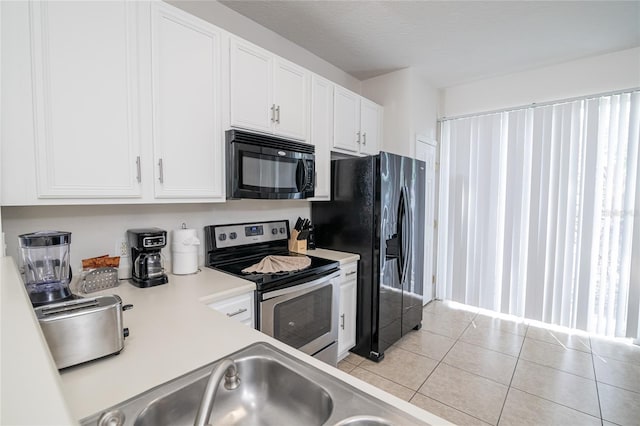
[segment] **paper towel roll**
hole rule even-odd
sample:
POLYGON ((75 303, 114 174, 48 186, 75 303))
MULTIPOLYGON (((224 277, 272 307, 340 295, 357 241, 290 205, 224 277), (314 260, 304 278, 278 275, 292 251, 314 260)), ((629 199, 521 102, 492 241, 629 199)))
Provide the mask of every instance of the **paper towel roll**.
POLYGON ((172 231, 172 241, 171 245, 172 257, 172 270, 173 274, 180 275, 192 274, 198 272, 198 248, 201 243, 197 237, 195 229, 184 228, 172 231))

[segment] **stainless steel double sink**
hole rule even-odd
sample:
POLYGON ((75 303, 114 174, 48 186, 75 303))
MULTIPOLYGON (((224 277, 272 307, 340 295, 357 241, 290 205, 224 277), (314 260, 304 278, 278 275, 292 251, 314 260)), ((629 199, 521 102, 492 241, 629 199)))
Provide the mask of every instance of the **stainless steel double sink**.
MULTIPOLYGON (((338 426, 387 425, 411 425, 424 423, 393 406, 354 387, 266 343, 260 341, 224 358, 234 360, 237 366, 241 386, 229 391, 220 383, 218 387, 209 423, 215 425, 334 425, 338 426)), ((136 426, 193 425, 210 374, 222 360, 213 363, 147 391, 115 406, 81 420, 81 425, 132 425, 136 426)))

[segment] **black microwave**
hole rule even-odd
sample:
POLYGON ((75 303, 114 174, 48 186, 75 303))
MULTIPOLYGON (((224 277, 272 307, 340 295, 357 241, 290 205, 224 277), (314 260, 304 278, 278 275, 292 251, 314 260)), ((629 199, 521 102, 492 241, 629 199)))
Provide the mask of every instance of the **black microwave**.
POLYGON ((313 197, 315 186, 315 158, 313 145, 270 136, 252 133, 233 129, 225 132, 227 168, 227 199, 303 199, 313 197))

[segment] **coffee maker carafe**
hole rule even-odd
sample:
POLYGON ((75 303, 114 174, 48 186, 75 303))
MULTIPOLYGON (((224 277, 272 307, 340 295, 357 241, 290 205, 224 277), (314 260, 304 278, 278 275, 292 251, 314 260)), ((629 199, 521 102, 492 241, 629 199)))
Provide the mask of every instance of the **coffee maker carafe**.
POLYGON ((161 252, 161 249, 166 246, 166 231, 158 228, 141 228, 127 230, 127 239, 131 250, 132 268, 132 276, 131 281, 135 286, 143 288, 164 284, 168 282, 168 278, 164 271, 164 263, 161 252))
POLYGON ((71 232, 53 231, 42 231, 19 235, 18 239, 24 272, 24 278, 26 289, 33 306, 38 306, 74 298, 68 286, 71 279, 71 273, 69 261, 71 236, 71 232))

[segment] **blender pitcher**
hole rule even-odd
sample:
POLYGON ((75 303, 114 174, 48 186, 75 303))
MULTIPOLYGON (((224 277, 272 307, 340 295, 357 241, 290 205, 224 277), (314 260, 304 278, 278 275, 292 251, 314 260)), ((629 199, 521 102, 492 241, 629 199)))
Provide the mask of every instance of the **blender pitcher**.
POLYGON ((27 292, 34 307, 63 300, 72 297, 69 285, 71 279, 69 262, 71 233, 60 231, 41 231, 18 236, 24 271, 24 279, 27 292))

